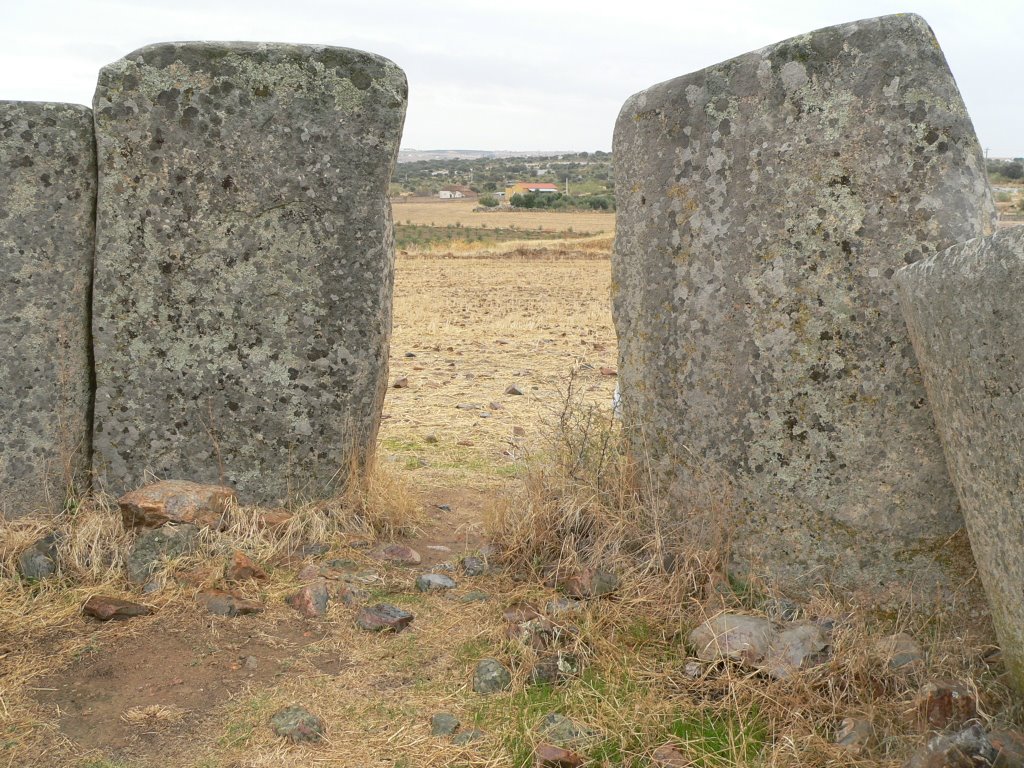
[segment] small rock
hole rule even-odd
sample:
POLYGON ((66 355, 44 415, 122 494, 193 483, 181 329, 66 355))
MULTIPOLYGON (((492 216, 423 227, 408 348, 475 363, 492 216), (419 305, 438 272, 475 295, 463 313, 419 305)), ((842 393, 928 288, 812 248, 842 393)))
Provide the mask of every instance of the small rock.
MULTIPOLYGON (((444 554, 450 553, 451 549, 447 546, 443 545, 427 545, 426 549, 444 554)), ((450 507, 447 505, 436 505, 438 509, 442 509, 442 507, 444 511, 450 511, 450 507)))
POLYGON ((398 389, 409 388, 409 381, 408 377, 401 377, 393 381, 392 388, 398 389))
POLYGON ((435 433, 428 433, 424 438, 424 442, 428 444, 436 444, 440 441, 435 433))
POLYGON ((165 579, 161 578, 155 578, 157 579, 152 579, 144 584, 141 590, 143 595, 147 595, 156 593, 162 590, 165 585, 165 579))
POLYGON ((764 672, 776 679, 784 679, 803 668, 823 663, 827 660, 828 652, 831 642, 829 635, 822 627, 813 623, 807 622, 787 626, 784 630, 778 633, 771 642, 763 662, 764 672))
POLYGON ((997 759, 994 764, 997 768, 1024 768, 1024 735, 1018 732, 999 729, 994 729, 988 735, 989 739, 998 754, 997 759))
POLYGON ((222 616, 234 617, 262 612, 265 608, 261 603, 227 592, 219 590, 207 590, 196 595, 197 601, 205 607, 209 613, 222 616))
POLYGON ((361 628, 368 631, 380 632, 391 631, 397 633, 407 628, 414 618, 413 614, 389 604, 383 603, 361 609, 356 618, 356 624, 361 628))
POLYGON ((459 597, 459 602, 463 603, 482 602, 489 600, 489 596, 488 593, 478 590, 472 590, 459 597))
POLYGON ((274 532, 279 532, 286 527, 293 517, 291 513, 281 508, 276 508, 267 510, 258 510, 255 515, 255 520, 257 528, 274 532))
POLYGON ((556 616, 571 613, 578 613, 584 606, 584 602, 567 597, 561 597, 548 602, 545 607, 546 613, 552 616, 556 616))
MULTIPOLYGON (((449 504, 436 504, 436 508, 441 511, 450 513, 453 510, 449 504)), ((450 551, 450 548, 444 547, 445 551, 450 551)))
POLYGON ((617 575, 607 570, 591 568, 585 568, 578 573, 556 584, 563 593, 572 597, 585 599, 603 597, 613 593, 620 587, 620 580, 617 575))
POLYGON ((513 384, 514 385, 510 385, 505 389, 504 394, 509 395, 516 396, 520 396, 524 394, 523 391, 513 384))
POLYGON ((411 352, 407 352, 403 354, 405 358, 416 358, 417 356, 415 353, 411 352))
POLYGON ((298 547, 296 554, 301 558, 318 557, 325 554, 330 551, 330 545, 322 542, 308 542, 298 547))
POLYGON ((58 545, 60 536, 59 532, 53 532, 40 539, 18 556, 17 569, 21 577, 29 581, 38 581, 49 577, 56 573, 58 565, 58 545))
POLYGON ((482 407, 477 403, 461 403, 456 405, 456 409, 469 411, 474 410, 478 410, 482 407))
POLYGON ((307 582, 320 578, 320 565, 314 563, 310 563, 302 567, 298 572, 297 576, 300 581, 307 582))
POLYGON ((584 759, 579 755, 571 750, 548 743, 541 743, 536 748, 534 754, 534 762, 535 768, 577 768, 583 765, 584 759))
POLYGON ((287 604, 307 618, 321 618, 326 616, 329 599, 329 593, 326 584, 323 580, 317 580, 306 585, 297 592, 286 598, 287 604))
POLYGON ((461 439, 456 442, 457 446, 472 447, 475 443, 471 440, 465 439, 461 439))
POLYGON ((500 403, 493 401, 488 404, 488 408, 495 411, 504 409, 504 406, 500 403))
POLYGON ((919 667, 924 664, 924 653, 914 638, 904 632, 876 640, 873 646, 874 655, 885 662, 889 669, 893 671, 905 671, 919 667))
POLYGON ((603 366, 598 370, 602 376, 617 376, 617 371, 615 368, 607 366, 603 366))
POLYGON ((250 655, 245 657, 243 664, 243 667, 248 671, 256 671, 258 668, 258 659, 254 656, 250 655))
POLYGON ((560 651, 546 654, 539 657, 530 675, 530 681, 534 684, 544 684, 553 685, 566 679, 579 675, 580 671, 580 663, 578 657, 572 654, 560 651))
POLYGON ((762 608, 768 618, 774 621, 781 622, 789 622, 796 621, 799 617, 801 610, 800 606, 796 603, 788 599, 784 598, 773 597, 766 600, 762 608))
POLYGON ((452 742, 455 746, 466 746, 470 743, 484 739, 487 735, 484 731, 476 729, 471 729, 471 730, 460 733, 453 737, 452 742))
POLYGON ((476 577, 484 575, 487 570, 487 564, 482 558, 474 556, 467 556, 461 559, 461 565, 463 573, 468 577, 476 577))
POLYGON ((592 730, 579 726, 572 720, 557 712, 551 712, 544 717, 537 729, 542 738, 558 746, 568 747, 584 745, 593 740, 596 734, 592 730))
POLYGON ((693 661, 685 663, 684 670, 684 675, 691 679, 698 679, 703 676, 705 669, 704 665, 699 662, 693 661))
POLYGON ((996 765, 997 750, 979 725, 975 724, 963 730, 950 734, 940 734, 931 739, 924 747, 920 749, 904 764, 904 768, 977 768, 996 765))
POLYGON ((343 604, 349 607, 354 607, 368 600, 370 595, 365 589, 348 584, 343 584, 339 586, 336 594, 343 604))
POLYGON ((971 720, 977 717, 977 696, 972 687, 960 681, 944 679, 927 682, 919 692, 916 698, 918 725, 922 730, 944 730, 948 728, 962 728, 971 720))
POLYGON ((442 591, 455 588, 457 586, 456 582, 449 577, 445 575, 437 573, 426 573, 418 576, 415 583, 418 590, 422 592, 438 591, 442 591))
POLYGON ((178 557, 189 553, 195 548, 198 538, 198 528, 192 524, 166 525, 159 528, 144 531, 138 536, 126 561, 127 579, 134 584, 143 584, 147 582, 163 560, 178 557))
POLYGON ((152 610, 147 606, 112 597, 100 596, 93 596, 88 599, 82 608, 84 613, 102 621, 115 620, 122 620, 151 614, 152 610))
POLYGON ((538 608, 532 604, 524 601, 520 601, 509 606, 503 611, 503 618, 508 622, 518 624, 533 619, 542 617, 542 614, 538 608))
POLYGON ((474 672, 472 686, 474 691, 481 694, 491 694, 510 688, 512 679, 510 671, 496 659, 489 658, 482 660, 478 663, 474 672))
POLYGON ((755 665, 763 659, 776 633, 773 623, 766 619, 760 617, 727 613, 722 613, 710 619, 692 631, 689 636, 689 643, 695 648, 697 657, 703 661, 716 661, 723 658, 729 658, 748 665, 755 665))
POLYGON ((270 722, 276 735, 287 738, 293 743, 308 742, 319 742, 325 731, 325 722, 301 706, 290 706, 278 711, 271 717, 270 722))
POLYGON ((675 745, 670 744, 665 744, 655 749, 651 754, 652 768, 688 768, 695 764, 685 756, 675 745))
POLYGON ((157 528, 167 523, 186 523, 222 531, 227 525, 227 508, 236 499, 234 490, 230 487, 171 480, 148 485, 124 495, 117 501, 125 528, 157 528))
POLYGON ((521 426, 514 425, 512 431, 513 436, 518 437, 522 437, 526 435, 526 429, 521 426))
POLYGON ((520 642, 537 650, 543 650, 553 646, 559 634, 553 622, 544 617, 540 617, 517 623, 509 622, 506 628, 506 636, 520 642))
POLYGON ((230 581, 261 580, 265 580, 267 576, 266 572, 261 568, 250 558, 243 552, 236 550, 226 568, 225 577, 230 581))
POLYGON ((383 549, 381 555, 383 559, 397 563, 411 565, 419 565, 422 561, 421 555, 415 550, 408 546, 397 544, 392 544, 383 549))
POLYGON ((431 736, 451 736, 457 731, 460 725, 460 720, 450 713, 443 712, 434 714, 431 718, 431 736))
POLYGON ((859 754, 865 749, 873 734, 873 728, 871 723, 868 719, 847 717, 843 719, 835 735, 834 743, 844 748, 853 754, 859 754))

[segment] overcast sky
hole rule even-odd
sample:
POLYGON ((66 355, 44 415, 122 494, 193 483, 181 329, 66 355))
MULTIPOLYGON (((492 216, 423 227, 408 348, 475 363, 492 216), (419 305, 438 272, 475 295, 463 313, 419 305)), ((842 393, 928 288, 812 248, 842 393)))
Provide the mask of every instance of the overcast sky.
POLYGON ((358 48, 388 56, 406 71, 411 89, 403 147, 421 149, 609 150, 617 110, 629 95, 650 85, 812 29, 866 17, 899 12, 918 12, 932 25, 957 80, 983 146, 995 157, 1024 155, 1024 58, 1024 0, 933 0, 833 2, 804 0, 621 0, 607 3, 572 0, 167 0, 0 0, 0 98, 90 103, 98 68, 145 44, 175 40, 256 40, 329 44, 358 48))

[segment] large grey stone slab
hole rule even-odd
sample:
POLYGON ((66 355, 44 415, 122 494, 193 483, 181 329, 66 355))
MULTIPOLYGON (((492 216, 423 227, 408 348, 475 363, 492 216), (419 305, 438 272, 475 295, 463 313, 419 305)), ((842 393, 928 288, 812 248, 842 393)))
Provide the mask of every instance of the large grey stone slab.
POLYGON ((642 91, 625 102, 617 122, 614 143, 618 216, 613 268, 614 315, 620 346, 620 378, 624 416, 635 450, 648 456, 657 480, 693 534, 731 539, 735 568, 754 569, 797 593, 824 583, 881 595, 955 585, 960 575, 956 561, 970 562, 966 543, 947 542, 963 525, 911 347, 898 307, 892 277, 897 268, 994 229, 994 209, 978 141, 945 59, 928 25, 916 15, 898 15, 860 21, 799 36, 642 91), (696 481, 705 482, 696 510, 689 507, 696 481), (729 479, 721 488, 706 487, 717 474, 729 479))
POLYGON ((60 510, 68 496, 85 490, 88 478, 91 433, 89 422, 91 395, 88 310, 93 254, 96 171, 91 110, 80 105, 0 101, 0 517, 60 510))
POLYGON ((147 469, 159 477, 230 484, 243 502, 322 497, 334 492, 374 445, 386 383, 394 263, 392 219, 387 195, 406 109, 407 83, 400 68, 380 56, 343 48, 247 43, 176 43, 148 46, 101 70, 94 103, 99 169, 94 329, 96 366, 95 469, 104 487, 116 494, 140 485, 147 469))
POLYGON ((1020 305, 1024 290, 1024 226, 961 244, 900 270, 896 276, 903 311, 918 358, 955 487, 959 495, 979 573, 989 599, 998 638, 1018 690, 1024 691, 1024 603, 1021 599, 1021 585, 1024 581, 1024 319, 1020 305))

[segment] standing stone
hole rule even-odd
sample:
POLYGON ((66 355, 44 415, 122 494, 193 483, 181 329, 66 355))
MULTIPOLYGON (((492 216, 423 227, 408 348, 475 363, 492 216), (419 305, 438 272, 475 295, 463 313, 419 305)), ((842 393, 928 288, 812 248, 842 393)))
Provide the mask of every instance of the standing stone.
POLYGON ((96 363, 95 468, 102 485, 115 494, 141 485, 145 471, 207 483, 226 481, 246 503, 323 497, 336 492, 373 449, 386 387, 394 260, 392 220, 387 194, 404 118, 407 91, 404 73, 387 59, 350 49, 277 44, 196 42, 152 45, 102 69, 94 102, 99 170, 94 330, 96 363))
POLYGON ((0 350, 0 517, 13 517, 33 512, 58 512, 68 497, 86 490, 90 463, 90 431, 89 292, 93 260, 96 171, 91 110, 79 105, 0 101, 0 350))
POLYGON ((942 53, 928 25, 915 15, 895 15, 818 30, 647 89, 627 100, 617 121, 614 144, 618 212, 613 277, 624 420, 636 452, 648 458, 662 491, 674 501, 690 534, 731 539, 734 568, 766 575, 787 590, 805 594, 823 582, 897 599, 913 588, 932 596, 937 585, 958 585, 965 574, 944 564, 970 557, 965 544, 945 544, 963 526, 912 350, 896 301, 892 276, 897 268, 994 228, 994 207, 977 138, 942 53), (708 490, 713 504, 692 503, 695 490, 708 490))
POLYGON ((1018 227, 967 242, 899 271, 897 278, 904 312, 946 452, 950 472, 959 495, 980 576, 991 605, 997 635, 1017 689, 1024 692, 1024 603, 1021 599, 1021 584, 1024 579, 1024 505, 1021 456, 1024 449, 1024 321, 1020 306, 1024 283, 1024 228, 1018 227))

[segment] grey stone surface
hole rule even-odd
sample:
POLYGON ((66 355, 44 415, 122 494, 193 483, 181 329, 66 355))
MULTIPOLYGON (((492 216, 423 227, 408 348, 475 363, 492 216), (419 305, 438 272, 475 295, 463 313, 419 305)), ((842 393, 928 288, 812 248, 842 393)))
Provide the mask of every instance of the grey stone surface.
POLYGON ((91 434, 89 426, 90 390, 89 290, 93 260, 96 171, 91 110, 85 107, 67 104, 0 101, 0 349, 0 517, 14 517, 33 512, 59 512, 70 492, 82 492, 87 487, 91 434))
POLYGON ((472 687, 475 692, 486 695, 499 692, 508 689, 511 685, 512 680, 511 673, 501 662, 491 657, 480 661, 475 668, 472 687))
POLYGON ((156 571, 163 561, 191 553, 198 542, 199 529, 190 523, 181 525, 166 525, 159 528, 146 530, 138 536, 126 560, 126 572, 129 582, 139 585, 145 584, 156 571))
POLYGON ((974 130, 940 48, 926 22, 914 15, 895 15, 818 30, 649 88, 624 103, 615 130, 617 229, 613 261, 613 296, 623 414, 635 451, 649 457, 659 484, 680 512, 689 536, 730 538, 735 570, 754 570, 799 595, 826 581, 846 590, 866 590, 877 600, 959 584, 971 566, 965 537, 946 543, 963 525, 891 279, 897 268, 993 229, 994 207, 974 130), (703 481, 714 504, 694 504, 692 496, 703 481))
POLYGON ((990 603, 1000 644, 1018 689, 1024 692, 1024 604, 1019 593, 1024 576, 1024 503, 1021 456, 1024 449, 1024 317, 1021 312, 1021 297, 1024 293, 1024 227, 1014 227, 990 237, 969 241, 901 270, 897 275, 902 307, 924 377, 954 483, 960 499, 978 569, 990 603))
POLYGON ((324 497, 336 492, 374 445, 386 386, 394 262, 392 223, 387 191, 398 149, 408 93, 403 72, 387 59, 350 49, 277 44, 163 43, 141 49, 101 70, 94 102, 99 172, 94 328, 96 368, 95 469, 102 485, 115 494, 141 485, 144 471, 201 482, 224 482, 236 488, 243 503, 324 497))
POLYGON ((415 582, 416 587, 420 592, 443 591, 452 589, 457 586, 456 582, 446 575, 437 573, 426 573, 418 576, 415 582))
POLYGON ((58 548, 61 538, 61 533, 54 531, 37 541, 30 547, 20 554, 17 561, 17 569, 22 578, 31 581, 37 581, 50 577, 57 572, 59 564, 59 553, 58 548))

